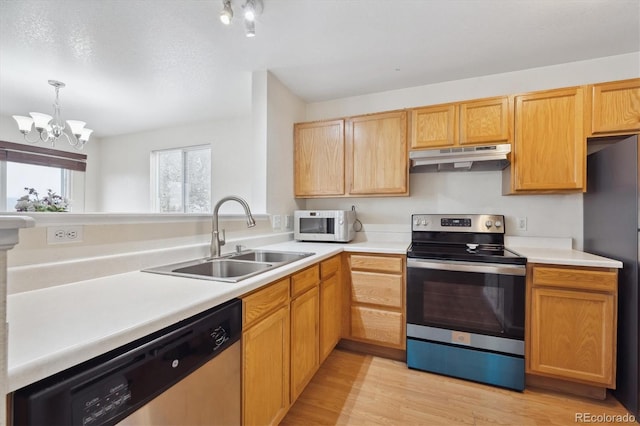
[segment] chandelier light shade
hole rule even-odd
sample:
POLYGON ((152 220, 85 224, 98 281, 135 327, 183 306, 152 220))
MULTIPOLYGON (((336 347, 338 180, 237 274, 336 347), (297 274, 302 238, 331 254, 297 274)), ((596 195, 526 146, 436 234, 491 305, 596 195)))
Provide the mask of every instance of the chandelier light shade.
POLYGON ((49 115, 37 112, 29 112, 30 117, 13 115, 13 118, 17 121, 19 131, 23 134, 25 140, 31 143, 44 142, 49 142, 53 148, 57 140, 64 136, 70 145, 77 149, 81 150, 89 139, 93 130, 85 128, 86 123, 84 121, 72 120, 67 120, 65 125, 60 116, 59 93, 59 89, 65 87, 65 83, 55 80, 48 80, 48 83, 55 88, 55 92, 54 113, 53 117, 49 115), (29 137, 30 134, 34 133, 34 129, 37 134, 35 139, 29 137))
MULTIPOLYGON (((245 35, 248 37, 255 37, 255 23, 256 17, 262 13, 264 8, 263 0, 246 0, 242 6, 242 15, 245 27, 245 35)), ((220 20, 225 25, 230 25, 234 15, 232 7, 232 0, 222 0, 223 7, 220 13, 220 20)))

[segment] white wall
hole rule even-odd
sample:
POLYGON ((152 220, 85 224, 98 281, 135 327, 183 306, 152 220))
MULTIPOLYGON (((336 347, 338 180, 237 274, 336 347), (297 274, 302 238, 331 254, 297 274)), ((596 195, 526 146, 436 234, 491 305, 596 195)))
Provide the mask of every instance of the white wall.
MULTIPOLYGON (((100 141, 100 179, 99 200, 96 211, 109 212, 139 212, 143 213, 151 211, 150 185, 150 155, 153 150, 199 145, 212 144, 212 200, 217 200, 224 196, 233 194, 246 198, 252 205, 252 186, 254 145, 251 121, 251 117, 239 117, 232 119, 218 120, 105 138, 100 141)), ((221 208, 220 213, 239 213, 244 211, 237 203, 227 203, 221 208)), ((255 213, 264 212, 256 209, 255 213)))
MULTIPOLYGON (((354 204, 363 223, 406 224, 408 229, 411 213, 493 213, 507 215, 507 235, 570 237, 574 238, 574 248, 582 249, 582 194, 560 195, 501 196, 501 172, 491 172, 467 172, 412 174, 410 178, 410 197, 384 198, 332 199, 308 200, 306 204, 309 209, 349 208, 354 204), (528 231, 515 231, 515 219, 525 215, 528 220, 528 231)), ((308 104, 305 119, 311 121, 456 101, 607 81, 640 77, 640 52, 636 53, 474 78, 308 104)))
POLYGON ((293 210, 300 209, 304 207, 304 200, 295 200, 294 195, 293 158, 293 123, 305 120, 305 105, 303 101, 292 93, 272 73, 267 73, 267 172, 266 176, 267 188, 267 211, 271 214, 293 214, 293 210))

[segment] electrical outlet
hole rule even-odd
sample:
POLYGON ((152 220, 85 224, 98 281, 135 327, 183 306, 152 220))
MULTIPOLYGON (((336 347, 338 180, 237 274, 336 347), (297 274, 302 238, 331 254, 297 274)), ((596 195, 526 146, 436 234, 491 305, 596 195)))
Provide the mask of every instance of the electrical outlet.
POLYGON ((272 226, 273 230, 280 230, 282 225, 282 216, 280 215, 273 215, 272 218, 272 226))
POLYGON ((293 216, 291 215, 285 215, 285 229, 288 230, 293 230, 293 216))
POLYGON ((54 244, 75 243, 83 241, 83 225, 70 225, 68 226, 61 226, 47 227, 47 244, 54 244))
POLYGON ((527 229, 527 217, 518 217, 517 220, 517 230, 524 231, 528 230, 527 229))

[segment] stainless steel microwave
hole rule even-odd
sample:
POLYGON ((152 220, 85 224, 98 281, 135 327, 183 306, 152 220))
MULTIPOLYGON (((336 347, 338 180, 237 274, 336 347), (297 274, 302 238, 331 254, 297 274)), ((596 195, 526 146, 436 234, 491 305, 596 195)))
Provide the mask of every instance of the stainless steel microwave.
POLYGON ((355 236, 354 224, 356 218, 355 211, 349 210, 299 210, 294 212, 294 239, 300 241, 333 242, 350 242, 355 236))

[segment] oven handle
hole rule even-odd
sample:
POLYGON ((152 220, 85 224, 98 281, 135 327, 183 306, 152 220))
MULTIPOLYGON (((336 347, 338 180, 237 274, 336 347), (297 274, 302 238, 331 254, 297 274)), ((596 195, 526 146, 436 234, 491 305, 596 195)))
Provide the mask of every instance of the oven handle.
POLYGON ((526 276, 526 267, 523 265, 512 265, 488 263, 464 262, 460 261, 431 261, 427 260, 411 258, 407 260, 407 268, 417 268, 441 270, 451 271, 489 273, 505 275, 522 276, 526 276))

